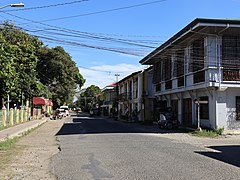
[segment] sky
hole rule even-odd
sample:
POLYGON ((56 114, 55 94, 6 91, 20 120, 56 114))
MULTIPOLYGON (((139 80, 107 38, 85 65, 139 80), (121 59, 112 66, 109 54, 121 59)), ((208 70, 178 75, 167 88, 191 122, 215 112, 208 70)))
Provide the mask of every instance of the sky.
POLYGON ((240 7, 240 0, 123 0, 119 1, 107 0, 43 0, 39 1, 29 0, 1 0, 0 9, 0 19, 1 23, 7 20, 13 22, 18 27, 30 34, 39 37, 44 43, 48 47, 62 46, 70 55, 75 62, 86 81, 83 88, 93 85, 103 88, 108 85, 122 79, 133 72, 146 68, 138 63, 142 58, 166 41, 196 18, 209 18, 238 19, 240 15, 239 11, 240 7), (24 3, 25 7, 21 8, 6 7, 1 9, 2 6, 20 2, 24 3))

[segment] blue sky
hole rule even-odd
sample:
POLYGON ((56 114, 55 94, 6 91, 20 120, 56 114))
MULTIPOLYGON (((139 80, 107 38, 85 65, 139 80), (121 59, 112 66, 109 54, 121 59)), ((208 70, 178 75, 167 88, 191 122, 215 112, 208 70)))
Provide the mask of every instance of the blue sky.
POLYGON ((71 55, 86 80, 85 87, 93 84, 102 88, 116 80, 115 74, 120 74, 119 79, 123 78, 130 73, 145 68, 138 63, 142 58, 164 42, 196 18, 239 18, 240 0, 159 0, 123 0, 119 1, 107 0, 84 0, 80 1, 70 0, 43 0, 39 1, 27 0, 15 1, 17 0, 2 0, 0 6, 21 2, 25 4, 25 8, 31 8, 24 10, 8 7, 1 10, 0 17, 1 21, 8 20, 13 21, 16 26, 22 28, 31 34, 43 37, 42 41, 51 48, 60 44, 71 55), (111 49, 118 52, 108 51, 111 49), (49 6, 44 8, 42 6, 49 6))

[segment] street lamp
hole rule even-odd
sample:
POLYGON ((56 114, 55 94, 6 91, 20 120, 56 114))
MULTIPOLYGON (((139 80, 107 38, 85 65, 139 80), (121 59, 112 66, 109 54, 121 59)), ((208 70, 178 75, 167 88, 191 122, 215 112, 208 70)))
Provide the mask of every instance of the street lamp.
POLYGON ((8 7, 24 7, 24 4, 23 3, 19 3, 17 4, 8 4, 0 7, 0 9, 2 9, 8 7))

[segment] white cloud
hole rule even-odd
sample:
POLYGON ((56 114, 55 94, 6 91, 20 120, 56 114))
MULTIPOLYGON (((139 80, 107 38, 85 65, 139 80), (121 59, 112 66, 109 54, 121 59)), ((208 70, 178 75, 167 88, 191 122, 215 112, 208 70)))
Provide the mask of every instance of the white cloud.
POLYGON ((94 66, 87 68, 79 67, 80 72, 86 80, 86 81, 83 87, 85 88, 91 85, 95 85, 101 87, 99 88, 103 88, 108 85, 114 82, 116 82, 116 78, 115 74, 119 74, 118 80, 120 80, 130 74, 136 71, 140 70, 144 68, 144 66, 139 65, 135 65, 131 64, 121 63, 122 64, 108 65, 104 65, 94 66))

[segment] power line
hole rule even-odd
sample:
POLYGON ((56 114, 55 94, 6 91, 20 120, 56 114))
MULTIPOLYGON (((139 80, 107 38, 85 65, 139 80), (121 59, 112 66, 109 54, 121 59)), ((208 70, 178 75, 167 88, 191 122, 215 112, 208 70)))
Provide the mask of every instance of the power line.
POLYGON ((92 71, 101 72, 111 74, 117 74, 124 73, 128 73, 132 72, 132 70, 130 71, 124 71, 118 72, 120 71, 116 72, 118 71, 109 71, 99 70, 95 69, 82 66, 78 66, 79 68, 86 69, 92 71))
MULTIPOLYGON (((67 28, 63 28, 47 24, 35 21, 15 15, 6 12, 2 12, 4 13, 17 18, 28 21, 36 23, 53 28, 55 28, 59 31, 63 31, 69 33, 75 34, 79 34, 80 32, 80 35, 90 36, 92 34, 88 33, 85 33, 80 31, 68 29, 67 28)), ((71 42, 72 45, 76 45, 84 47, 92 48, 102 50, 106 50, 119 53, 132 55, 137 56, 139 56, 139 52, 138 54, 134 52, 127 52, 123 49, 110 48, 104 47, 94 46, 81 43, 77 42, 71 42)), ((49 40, 53 40, 52 38, 41 36, 37 36, 37 37, 49 40)), ((110 40, 109 38, 97 37, 92 36, 95 38, 101 39, 110 40)), ((57 40, 61 42, 67 42, 64 40, 57 40)), ((156 48, 154 47, 148 46, 148 48, 156 48)), ((117 41, 116 39, 115 41, 117 41)))
POLYGON ((159 1, 154 1, 146 3, 131 5, 132 6, 128 6, 117 8, 111 9, 99 11, 88 13, 76 15, 63 17, 59 18, 50 19, 41 21, 39 22, 47 22, 61 20, 80 17, 86 16, 99 14, 111 12, 116 11, 127 9, 139 7, 148 5, 153 4, 154 4, 166 1, 167 0, 157 0, 159 1))

